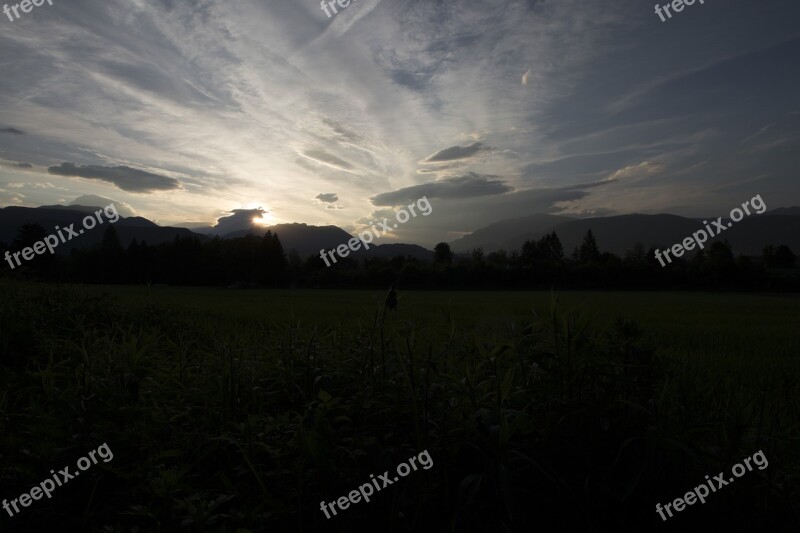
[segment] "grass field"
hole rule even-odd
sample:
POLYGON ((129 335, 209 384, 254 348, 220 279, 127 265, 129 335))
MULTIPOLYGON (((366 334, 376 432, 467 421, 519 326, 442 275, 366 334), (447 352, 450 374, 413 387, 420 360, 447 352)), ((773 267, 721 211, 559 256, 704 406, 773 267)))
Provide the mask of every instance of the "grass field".
MULTIPOLYGON (((84 531, 631 531, 664 527, 654 509, 761 449, 769 460, 768 469, 751 472, 701 506, 691 507, 692 523, 727 530, 788 530, 797 525, 800 470, 800 302, 796 296, 735 294, 570 292, 559 293, 401 292, 398 311, 383 316, 383 293, 368 291, 278 291, 194 289, 162 287, 56 287, 2 282, 0 306, 0 439, 2 497, 15 497, 43 478, 49 469, 65 465, 106 441, 115 460, 97 465, 78 481, 18 516, 0 518, 0 528, 35 532, 58 525, 84 531), (435 465, 400 481, 374 499, 327 520, 318 507, 426 449, 435 465)), ((682 515, 665 525, 680 528, 682 515)))
MULTIPOLYGON (((606 326, 619 317, 635 320, 659 350, 667 354, 750 358, 757 360, 763 357, 796 357, 800 350, 800 301, 796 294, 766 295, 717 293, 615 292, 560 292, 558 298, 561 308, 582 312, 598 325, 606 326)), ((278 322, 294 320, 309 324, 336 324, 343 320, 350 326, 372 320, 376 310, 382 309, 385 293, 372 291, 296 290, 240 290, 157 287, 107 287, 108 292, 126 305, 158 304, 232 320, 278 322)), ((513 326, 532 320, 534 314, 547 315, 553 295, 549 292, 415 292, 400 293, 398 319, 414 321, 416 326, 440 322, 445 317, 450 317, 468 331, 513 332, 513 326)))

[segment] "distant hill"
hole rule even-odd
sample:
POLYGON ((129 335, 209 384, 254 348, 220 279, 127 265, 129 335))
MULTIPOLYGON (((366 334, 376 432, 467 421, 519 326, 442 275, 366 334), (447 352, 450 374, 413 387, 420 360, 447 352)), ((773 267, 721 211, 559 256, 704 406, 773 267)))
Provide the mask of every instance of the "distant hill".
POLYGON ((800 207, 795 206, 795 207, 782 208, 778 208, 767 212, 764 214, 772 215, 795 216, 800 216, 800 207))
POLYGON ((102 207, 91 206, 81 205, 57 205, 53 205, 41 206, 35 209, 59 210, 74 211, 79 211, 85 213, 93 213, 102 208, 102 207))
POLYGON ((587 231, 591 229, 601 251, 621 255, 639 243, 648 248, 652 246, 661 247, 671 246, 703 227, 702 224, 690 219, 674 215, 643 215, 635 214, 578 220, 565 223, 553 228, 564 246, 565 254, 569 254, 581 244, 587 231))
MULTIPOLYGON (((332 250, 342 244, 346 244, 353 236, 337 226, 315 226, 302 223, 290 223, 286 224, 278 224, 266 227, 256 227, 227 234, 222 238, 238 238, 249 234, 262 235, 269 230, 277 234, 285 251, 295 251, 303 258, 313 255, 319 255, 321 250, 332 250)), ((387 258, 399 255, 408 255, 423 260, 432 260, 433 252, 416 244, 393 244, 371 245, 369 250, 362 249, 351 255, 360 258, 367 258, 380 257, 387 258)))
MULTIPOLYGON (((322 249, 331 250, 348 241, 354 237, 337 226, 312 226, 300 223, 291 223, 263 227, 259 226, 227 234, 223 238, 239 238, 251 234, 262 236, 269 230, 278 235, 286 252, 295 251, 304 259, 310 255, 318 255, 322 249)), ((100 207, 84 206, 63 206, 58 205, 35 208, 17 207, 0 208, 0 242, 11 243, 22 225, 37 223, 48 233, 55 233, 55 226, 65 227, 74 224, 76 230, 82 227, 82 221, 87 213, 94 213, 100 207)), ((123 246, 127 247, 133 239, 153 245, 173 241, 176 236, 195 237, 204 241, 211 237, 184 228, 162 227, 143 217, 121 217, 114 225, 123 246)), ((410 256, 423 260, 432 260, 433 252, 413 244, 370 245, 370 250, 360 250, 352 256, 360 258, 410 256)), ((74 248, 84 248, 100 244, 107 222, 59 246, 56 253, 67 254, 74 248)))
POLYGON ((147 228, 156 228, 160 226, 149 220, 145 218, 136 216, 138 217, 128 217, 124 219, 125 223, 124 226, 147 228))
POLYGON ((302 223, 291 223, 287 224, 278 224, 266 227, 257 227, 226 234, 223 238, 233 238, 242 237, 248 234, 262 235, 269 230, 277 234, 286 253, 292 250, 296 251, 304 259, 308 256, 314 254, 318 255, 322 249, 328 250, 349 241, 352 237, 349 233, 336 226, 312 226, 302 223))
POLYGON ((458 254, 474 249, 483 248, 485 252, 496 251, 500 249, 512 250, 519 249, 526 239, 538 239, 544 234, 549 232, 559 224, 577 219, 565 216, 542 214, 537 214, 529 216, 505 220, 489 225, 461 238, 451 242, 451 249, 458 254))
MULTIPOLYGON (((601 251, 622 255, 640 242, 647 248, 654 246, 662 249, 681 242, 687 237, 704 227, 701 219, 691 219, 674 215, 644 215, 636 214, 575 220, 558 223, 537 233, 526 235, 520 230, 514 230, 521 219, 512 219, 488 226, 466 237, 453 242, 451 246, 458 253, 474 246, 463 246, 464 242, 479 242, 486 253, 500 249, 519 250, 526 238, 538 239, 542 233, 555 231, 562 243, 566 255, 580 245, 587 231, 591 228, 601 251), (507 228, 514 233, 503 240, 495 228, 507 228), (495 240, 490 241, 482 235, 495 235, 495 240), (480 236, 472 241, 466 238, 476 234, 480 236)), ((767 244, 786 244, 796 252, 800 252, 800 216, 774 213, 796 213, 800 208, 787 208, 759 215, 752 215, 734 224, 720 235, 709 240, 728 240, 736 254, 760 255, 767 244)), ((717 218, 708 218, 709 223, 717 218)))
MULTIPOLYGON (((665 248, 681 242, 693 233, 703 228, 702 219, 692 219, 669 214, 651 215, 637 214, 581 219, 557 215, 538 214, 499 221, 452 242, 451 247, 456 254, 480 247, 487 253, 499 250, 519 250, 526 239, 538 240, 545 233, 556 232, 567 255, 580 245, 587 231, 591 228, 601 251, 622 255, 639 243, 647 247, 665 248)), ((737 254, 760 255, 767 244, 786 244, 796 253, 800 253, 800 207, 779 208, 761 215, 748 216, 711 240, 726 239, 737 254)), ((337 226, 311 226, 300 222, 263 227, 259 226, 227 234, 222 238, 237 238, 249 234, 262 235, 269 230, 277 233, 286 252, 295 251, 303 258, 346 244, 353 236, 337 226)), ((50 234, 56 225, 63 227, 73 224, 80 228, 85 215, 100 208, 89 206, 57 206, 35 208, 15 207, 0 208, 0 241, 10 244, 23 224, 38 223, 50 234)), ((203 240, 211 238, 186 228, 162 227, 143 217, 122 218, 114 225, 122 244, 127 247, 133 239, 153 245, 174 240, 176 236, 193 237, 203 240)), ((352 255, 359 258, 409 256, 426 261, 432 260, 433 252, 417 245, 397 243, 371 246, 369 251, 361 250, 352 255)), ((58 247, 58 253, 66 254, 74 247, 89 247, 102 241, 103 225, 58 247)))
MULTIPOLYGON (((38 208, 14 207, 0 208, 0 241, 10 244, 17 235, 19 228, 25 224, 39 224, 48 234, 55 233, 55 226, 65 227, 75 223, 75 229, 82 228, 82 221, 87 213, 94 212, 100 208, 84 206, 47 206, 38 208)), ((192 232, 185 228, 162 227, 142 217, 120 218, 114 225, 122 245, 126 248, 133 239, 153 245, 174 240, 176 236, 193 236, 206 241, 207 237, 192 232)), ((109 223, 103 214, 104 223, 78 237, 61 244, 57 249, 57 254, 68 254, 71 249, 89 247, 101 242, 105 229, 109 223)))

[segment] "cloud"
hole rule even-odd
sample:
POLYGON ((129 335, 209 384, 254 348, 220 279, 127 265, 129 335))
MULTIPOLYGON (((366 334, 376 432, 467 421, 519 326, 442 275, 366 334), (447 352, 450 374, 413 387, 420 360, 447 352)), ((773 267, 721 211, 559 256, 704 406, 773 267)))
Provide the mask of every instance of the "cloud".
POLYGON ((589 209, 584 209, 572 206, 568 206, 570 202, 563 202, 556 207, 558 207, 557 211, 559 215, 572 216, 579 218, 593 218, 611 216, 618 214, 617 210, 602 207, 589 209))
POLYGON ((57 186, 49 182, 39 182, 37 183, 28 184, 33 187, 39 189, 51 189, 63 191, 69 191, 70 189, 65 188, 57 186))
POLYGON ((425 159, 424 162, 444 162, 467 158, 483 151, 489 150, 490 149, 480 142, 476 142, 467 146, 455 146, 444 149, 437 152, 425 159))
POLYGON ((353 170, 355 167, 351 164, 333 155, 321 150, 306 150, 300 153, 301 155, 307 158, 329 166, 343 170, 353 170))
POLYGON ((352 142, 360 142, 363 140, 361 136, 333 120, 327 118, 323 118, 322 122, 327 126, 339 137, 347 141, 352 142))
POLYGON ((337 194, 333 193, 321 193, 314 198, 322 202, 331 204, 338 202, 339 199, 337 194))
POLYGON ((11 160, 6 160, 0 159, 0 167, 8 167, 18 169, 28 169, 33 168, 33 165, 29 163, 11 160))
POLYGON ((101 208, 109 205, 114 204, 119 214, 123 217, 130 217, 137 216, 135 212, 131 206, 123 202, 113 200, 109 198, 97 195, 83 195, 70 202, 69 205, 75 205, 101 208))
POLYGON ((24 204, 25 195, 0 188, 0 204, 13 204, 20 205, 24 204))
POLYGON ((775 125, 773 122, 772 124, 768 124, 763 127, 758 131, 757 132, 741 141, 740 144, 744 144, 752 140, 766 132, 768 129, 775 125))
POLYGON ((661 165, 652 163, 645 161, 637 165, 630 165, 616 171, 607 177, 604 181, 615 181, 625 179, 630 179, 643 178, 659 172, 665 168, 661 165))
POLYGON ((391 206, 402 205, 408 201, 415 201, 423 197, 432 198, 460 199, 499 195, 513 191, 513 187, 494 176, 469 173, 464 176, 444 179, 439 181, 403 188, 396 191, 378 194, 370 199, 373 205, 380 206, 391 206))
POLYGON ((37 189, 41 190, 50 191, 56 190, 69 192, 71 190, 69 189, 57 186, 49 182, 8 182, 7 187, 15 189, 28 189, 28 193, 32 189, 37 189))
POLYGON ((528 69, 522 78, 522 85, 528 85, 529 81, 532 76, 532 70, 528 69))
MULTIPOLYGON (((301 2, 243 2, 234 9, 226 2, 76 1, 82 17, 61 17, 57 8, 37 16, 37 33, 13 23, 3 29, 6 75, 0 77, 0 142, 0 181, 25 182, 26 206, 93 192, 132 200, 143 216, 167 223, 229 216, 219 208, 247 207, 266 190, 282 192, 268 203, 279 219, 342 225, 374 208, 368 198, 416 184, 440 193, 435 214, 402 227, 424 242, 504 218, 552 208, 552 200, 589 192, 529 193, 525 191, 616 177, 616 181, 575 202, 582 209, 639 210, 642 199, 656 210, 676 203, 690 183, 711 187, 770 172, 770 185, 788 206, 799 201, 796 172, 800 151, 788 152, 795 145, 763 145, 798 136, 800 111, 796 100, 800 79, 793 73, 800 42, 790 21, 794 0, 778 0, 765 10, 757 0, 743 0, 739 8, 715 14, 715 46, 707 46, 703 21, 686 21, 686 32, 669 47, 662 46, 671 25, 653 26, 653 12, 632 10, 633 0, 605 3, 576 0, 491 0, 484 2, 357 2, 331 20, 317 6, 301 2), (133 199, 104 182, 43 174, 44 178, 73 191, 33 189, 34 173, 64 161, 82 165, 127 165, 179 180, 180 189, 133 199), (501 180, 494 187, 514 186, 515 192, 448 200, 450 191, 466 194, 470 185, 446 181, 471 173, 501 180), (331 204, 312 199, 323 190, 335 190, 349 205, 343 210, 325 209, 331 204), (634 167, 645 161, 665 167, 655 175, 634 167), (692 132, 714 131, 717 137, 692 141, 692 132), (746 41, 739 37, 746 21, 756 21, 746 41), (15 161, 29 161, 33 168, 13 167, 15 161), (665 156, 680 148, 698 152, 665 156), (661 183, 676 184, 666 195, 661 183)), ((730 200, 708 192, 701 213, 726 209, 730 200)), ((471 187, 491 192, 491 182, 472 182, 471 187)))
POLYGON ((418 174, 440 174, 446 170, 451 170, 464 168, 468 166, 470 162, 464 161, 456 161, 448 163, 441 163, 435 164, 433 168, 418 168, 417 171, 418 174))
POLYGON ((396 216, 397 212, 393 209, 379 209, 372 212, 368 215, 357 219, 355 223, 357 228, 365 228, 377 222, 375 221, 380 221, 384 218, 390 219, 396 216))
POLYGON ((231 215, 218 218, 217 223, 213 228, 213 233, 219 235, 225 235, 233 232, 253 228, 253 220, 262 218, 267 211, 261 208, 255 209, 238 209, 231 211, 231 215))
POLYGON ((126 166, 119 166, 113 167, 94 165, 79 166, 72 163, 65 162, 47 169, 50 174, 100 180, 111 183, 124 191, 141 193, 162 190, 172 190, 180 188, 180 183, 172 178, 136 169, 126 166))

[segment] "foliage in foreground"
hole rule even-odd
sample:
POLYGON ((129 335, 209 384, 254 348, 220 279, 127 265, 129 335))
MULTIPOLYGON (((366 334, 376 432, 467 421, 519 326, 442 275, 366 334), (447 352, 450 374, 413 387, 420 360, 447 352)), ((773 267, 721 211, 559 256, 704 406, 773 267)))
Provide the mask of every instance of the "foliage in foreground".
POLYGON ((762 448, 771 466, 751 473, 671 520, 674 524, 776 530, 797 522, 800 398, 797 360, 773 362, 756 375, 735 368, 665 360, 647 346, 635 324, 623 320, 601 331, 577 314, 560 310, 556 305, 502 331, 466 331, 443 311, 439 322, 409 320, 377 311, 369 320, 257 323, 235 323, 153 306, 134 311, 122 308, 100 293, 76 289, 8 286, 0 306, 0 454, 0 498, 13 498, 105 441, 116 456, 13 518, 1 516, 3 530, 166 531, 625 531, 660 525, 654 503, 669 501, 762 448), (318 503, 334 499, 426 448, 435 462, 432 470, 421 471, 326 521, 318 503))

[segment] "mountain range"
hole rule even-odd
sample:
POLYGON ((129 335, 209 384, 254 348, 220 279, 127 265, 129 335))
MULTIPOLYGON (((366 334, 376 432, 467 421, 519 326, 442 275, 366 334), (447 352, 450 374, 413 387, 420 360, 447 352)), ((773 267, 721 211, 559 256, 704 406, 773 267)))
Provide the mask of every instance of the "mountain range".
MULTIPOLYGON (((663 249, 679 243, 704 227, 703 221, 716 219, 695 219, 666 214, 652 215, 635 214, 582 219, 558 215, 536 214, 528 216, 496 222, 450 243, 454 253, 465 253, 481 247, 485 252, 519 250, 526 239, 537 240, 547 233, 556 232, 567 254, 579 246, 588 230, 592 230, 601 251, 622 255, 637 244, 663 249)), ((760 215, 747 216, 708 241, 727 239, 736 254, 760 255, 765 245, 786 245, 800 254, 800 207, 779 208, 760 215)), ((321 249, 330 250, 348 242, 353 236, 337 226, 315 226, 299 223, 255 226, 225 234, 220 238, 236 238, 251 234, 260 235, 269 230, 278 235, 286 252, 295 252, 302 258, 319 254, 321 249)), ((82 218, 100 208, 92 206, 73 205, 69 206, 56 205, 35 208, 15 207, 0 208, 0 242, 11 243, 22 224, 38 223, 50 234, 56 225, 81 227, 82 218)), ((153 245, 171 241, 178 237, 195 237, 203 241, 211 237, 180 227, 162 227, 144 217, 121 217, 114 225, 123 246, 128 246, 133 239, 153 245)), ((410 256, 423 260, 431 260, 434 252, 414 244, 395 243, 370 246, 370 251, 360 250, 350 256, 358 258, 410 256)), ((92 246, 101 242, 103 234, 102 225, 58 247, 58 253, 67 254, 72 248, 92 246)), ((729 219, 723 219, 726 227, 729 219)))
MULTIPOLYGON (((220 236, 224 239, 243 237, 249 234, 262 235, 268 231, 277 233, 286 252, 294 251, 302 258, 319 254, 322 249, 331 250, 353 238, 350 234, 336 226, 313 226, 297 223, 268 226, 253 226, 220 236)), ((0 209, 0 242, 10 244, 17 235, 20 227, 25 224, 38 224, 43 227, 46 233, 55 233, 55 226, 63 228, 73 224, 75 230, 82 227, 82 220, 87 214, 97 211, 101 207, 74 205, 67 206, 57 205, 31 208, 13 206, 0 209)), ((204 242, 212 237, 180 227, 162 227, 143 217, 121 217, 114 225, 122 246, 127 247, 134 239, 152 246, 172 241, 177 237, 194 237, 204 242)), ((417 245, 397 243, 393 244, 371 245, 369 250, 360 250, 349 255, 355 258, 392 257, 399 255, 410 256, 423 260, 432 260, 433 252, 417 245)), ((91 230, 57 247, 57 253, 67 255, 74 248, 90 247, 101 243, 107 221, 91 230)))
MULTIPOLYGON (((0 242, 10 244, 17 235, 20 227, 25 224, 39 224, 48 234, 55 233, 55 226, 63 228, 73 224, 76 231, 82 227, 82 220, 87 214, 97 211, 101 207, 81 206, 45 206, 37 208, 30 208, 13 206, 0 209, 0 242)), ((134 238, 152 245, 174 240, 178 236, 189 236, 196 235, 186 228, 162 227, 142 217, 121 217, 114 225, 122 245, 127 246, 134 238)), ((62 244, 56 249, 58 254, 68 254, 73 248, 88 247, 101 243, 105 228, 110 222, 103 216, 104 223, 85 233, 62 244)), ((200 239, 208 239, 204 236, 197 235, 200 239)))
MULTIPOLYGON (((622 255, 637 244, 664 249, 678 243, 705 227, 704 220, 710 224, 717 218, 695 219, 666 214, 652 215, 632 214, 625 215, 580 219, 549 215, 532 215, 527 217, 502 221, 478 230, 451 243, 454 253, 464 253, 475 248, 483 248, 484 252, 520 250, 525 240, 537 240, 547 233, 556 232, 567 255, 580 245, 587 232, 591 228, 600 251, 622 255)), ((759 215, 751 215, 727 227, 731 219, 723 218, 723 223, 727 228, 724 232, 709 239, 709 243, 719 240, 727 240, 736 254, 760 255, 767 244, 787 245, 796 252, 800 252, 800 207, 778 209, 759 215)))

